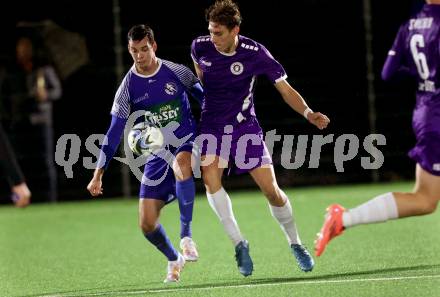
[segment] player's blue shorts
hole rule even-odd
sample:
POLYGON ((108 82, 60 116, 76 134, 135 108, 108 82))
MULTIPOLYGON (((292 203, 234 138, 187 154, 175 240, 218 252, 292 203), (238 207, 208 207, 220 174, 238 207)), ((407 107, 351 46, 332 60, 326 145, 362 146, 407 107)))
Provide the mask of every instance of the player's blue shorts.
MULTIPOLYGON (((147 182, 143 181, 140 186, 139 199, 155 199, 164 201, 166 205, 171 202, 176 198, 175 185, 175 176, 172 168, 164 158, 154 156, 149 158, 144 168, 144 174, 143 178, 147 180, 147 182), (148 181, 161 181, 158 185, 148 185, 148 181)), ((192 152, 194 136, 189 141, 176 148, 169 146, 167 148, 170 153, 175 156, 182 151, 192 152)))
POLYGON ((229 130, 225 133, 225 126, 201 125, 200 133, 208 136, 199 137, 203 142, 198 144, 201 150, 201 155, 215 155, 220 157, 228 162, 228 169, 227 174, 240 174, 248 172, 254 169, 265 165, 272 164, 272 160, 268 150, 264 141, 263 132, 257 120, 253 119, 243 122, 232 127, 232 134, 229 130), (228 144, 229 140, 222 141, 223 136, 232 137, 230 148, 228 144))
POLYGON ((440 176, 440 133, 425 133, 417 136, 417 142, 414 148, 411 149, 408 154, 410 158, 417 162, 423 169, 427 171, 433 175, 440 176))

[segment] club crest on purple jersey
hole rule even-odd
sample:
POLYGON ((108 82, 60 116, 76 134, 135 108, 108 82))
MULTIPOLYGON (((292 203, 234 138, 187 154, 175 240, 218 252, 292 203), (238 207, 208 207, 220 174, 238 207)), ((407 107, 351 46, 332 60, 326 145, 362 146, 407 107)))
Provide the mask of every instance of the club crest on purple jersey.
POLYGON ((243 73, 244 67, 242 63, 238 62, 235 62, 231 64, 230 68, 231 72, 235 75, 241 75, 239 74, 243 73))

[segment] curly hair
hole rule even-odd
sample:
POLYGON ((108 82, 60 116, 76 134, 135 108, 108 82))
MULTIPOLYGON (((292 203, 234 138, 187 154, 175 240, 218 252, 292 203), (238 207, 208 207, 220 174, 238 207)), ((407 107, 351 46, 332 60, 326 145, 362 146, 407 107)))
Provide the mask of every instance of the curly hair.
POLYGON ((210 22, 214 22, 226 26, 230 31, 236 26, 240 26, 242 19, 238 6, 238 5, 231 0, 218 0, 213 4, 205 11, 205 15, 206 21, 210 22))

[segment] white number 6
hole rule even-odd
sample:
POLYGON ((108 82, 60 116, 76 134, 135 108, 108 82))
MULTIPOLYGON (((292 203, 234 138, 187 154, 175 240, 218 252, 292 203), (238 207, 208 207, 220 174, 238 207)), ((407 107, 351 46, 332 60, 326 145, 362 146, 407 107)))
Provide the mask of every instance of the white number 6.
POLYGON ((429 77, 429 66, 428 68, 426 57, 424 53, 418 51, 418 48, 422 48, 425 46, 424 41, 423 35, 419 34, 416 34, 411 37, 410 43, 410 47, 412 55, 418 71, 420 77, 425 80, 429 77))

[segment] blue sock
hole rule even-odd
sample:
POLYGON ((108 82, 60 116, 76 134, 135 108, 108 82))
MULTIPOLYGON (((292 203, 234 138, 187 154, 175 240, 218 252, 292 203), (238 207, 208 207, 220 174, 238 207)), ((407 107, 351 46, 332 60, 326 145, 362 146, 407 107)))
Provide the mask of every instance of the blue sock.
POLYGON ((159 224, 157 228, 152 232, 147 234, 144 234, 145 238, 149 241, 168 258, 169 261, 174 261, 178 259, 178 254, 176 250, 174 248, 166 234, 164 228, 159 224))
POLYGON ((176 181, 176 193, 178 200, 180 212, 181 230, 180 234, 181 238, 186 237, 192 237, 191 230, 191 226, 193 210, 195 194, 195 186, 194 181, 192 177, 189 178, 183 181, 176 181))

